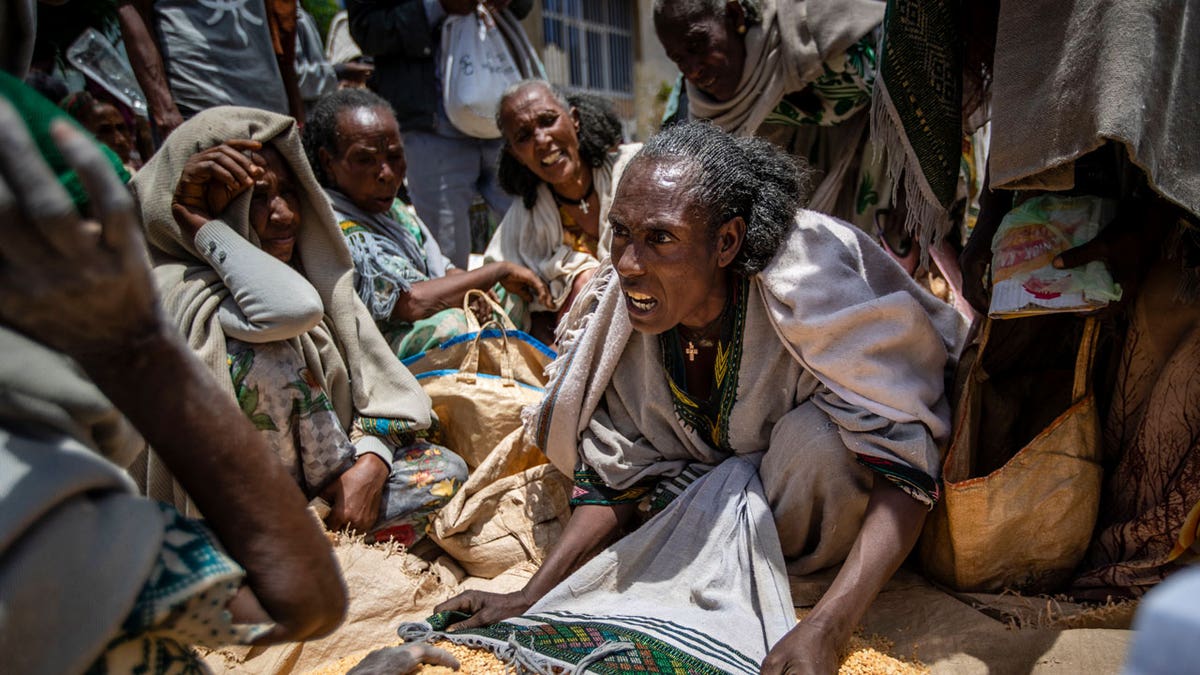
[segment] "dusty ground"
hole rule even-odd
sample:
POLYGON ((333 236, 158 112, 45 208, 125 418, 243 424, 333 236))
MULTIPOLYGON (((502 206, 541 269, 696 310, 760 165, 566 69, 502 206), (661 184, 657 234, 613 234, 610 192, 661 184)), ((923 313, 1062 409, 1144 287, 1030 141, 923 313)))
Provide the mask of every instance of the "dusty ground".
MULTIPOLYGON (((918 575, 901 570, 870 608, 841 668, 842 675, 939 673, 997 675, 1025 673, 1102 675, 1120 672, 1131 635, 1128 626, 1134 608, 1133 604, 1087 607, 1047 598, 1030 598, 1014 595, 953 595, 934 587, 918 575)), ((397 644, 396 628, 401 622, 425 619, 437 603, 469 587, 501 592, 520 588, 532 573, 533 567, 517 568, 493 580, 467 577, 451 559, 443 558, 428 562, 395 547, 369 547, 342 541, 336 548, 351 595, 351 610, 346 624, 335 634, 319 641, 266 648, 229 648, 208 654, 206 660, 216 673, 234 673, 290 675, 308 673, 327 675, 344 673, 374 648, 397 644)), ((792 595, 797 605, 812 606, 833 577, 829 574, 820 577, 792 580, 792 595)), ((501 673, 503 669, 490 654, 481 654, 456 646, 466 673, 501 673)), ((447 669, 427 667, 422 675, 443 675, 447 669)))

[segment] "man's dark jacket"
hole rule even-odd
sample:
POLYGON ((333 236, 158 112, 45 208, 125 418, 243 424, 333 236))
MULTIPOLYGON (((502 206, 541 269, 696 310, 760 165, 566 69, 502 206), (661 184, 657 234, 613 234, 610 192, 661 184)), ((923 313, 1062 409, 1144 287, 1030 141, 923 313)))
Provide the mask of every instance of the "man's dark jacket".
MULTIPOLYGON (((346 0, 345 5, 348 12, 350 32, 364 54, 374 57, 376 87, 379 94, 392 104, 402 130, 421 130, 430 131, 434 130, 441 88, 436 73, 436 57, 441 34, 440 26, 432 26, 426 14, 423 0, 346 0)), ((509 8, 518 19, 523 19, 532 8, 533 0, 512 0, 509 8)))

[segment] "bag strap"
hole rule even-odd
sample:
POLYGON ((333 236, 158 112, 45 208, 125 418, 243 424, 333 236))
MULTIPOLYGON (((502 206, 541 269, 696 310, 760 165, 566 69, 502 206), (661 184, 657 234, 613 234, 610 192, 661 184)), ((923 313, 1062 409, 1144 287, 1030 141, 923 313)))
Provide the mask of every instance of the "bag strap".
POLYGON ((498 329, 502 343, 502 348, 500 356, 500 375, 504 386, 515 386, 516 382, 514 374, 513 360, 508 333, 499 322, 493 319, 483 324, 477 331, 460 366, 456 379, 461 382, 468 383, 473 383, 477 380, 479 365, 479 345, 484 336, 484 331, 490 327, 498 329))
MULTIPOLYGON (((1099 321, 1093 315, 1086 318, 1076 358, 1072 394, 1072 402, 1077 403, 1087 396, 1090 391, 1091 372, 1094 361, 1096 344, 1099 332, 1099 321)), ((971 380, 980 379, 982 358, 988 341, 993 320, 989 317, 983 317, 981 326, 976 359, 972 365, 971 380)))
POLYGON ((504 331, 514 331, 518 329, 502 306, 493 300, 487 292, 479 289, 470 289, 464 296, 462 308, 466 316, 468 332, 477 332, 481 330, 478 320, 471 308, 472 300, 477 297, 482 298, 491 308, 493 317, 491 322, 497 323, 499 328, 504 331))
POLYGON ((1094 361, 1096 344, 1099 331, 1099 322, 1095 316, 1088 316, 1086 320, 1077 355, 1075 368, 1073 390, 1073 402, 1078 402, 1090 393, 1090 384, 1092 368, 1094 361))

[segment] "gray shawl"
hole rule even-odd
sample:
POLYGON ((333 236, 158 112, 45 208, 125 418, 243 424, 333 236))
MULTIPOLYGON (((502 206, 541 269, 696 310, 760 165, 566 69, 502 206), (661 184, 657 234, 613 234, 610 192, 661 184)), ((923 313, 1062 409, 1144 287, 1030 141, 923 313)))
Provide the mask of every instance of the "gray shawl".
POLYGON ((736 94, 729 101, 719 101, 693 86, 687 87, 691 118, 711 120, 721 128, 738 136, 752 136, 785 95, 802 89, 819 76, 825 60, 843 52, 882 22, 886 5, 876 0, 762 0, 761 23, 750 26, 745 35, 746 61, 736 94))
POLYGON ((4 327, 0 327, 0 452, 0 638, 0 663, 13 672, 34 673, 83 672, 97 657, 128 615, 161 547, 164 522, 157 506, 137 496, 132 480, 121 470, 144 445, 139 435, 70 359, 4 327))
POLYGON ((347 233, 346 239, 357 274, 356 286, 360 298, 377 320, 386 320, 390 318, 398 297, 394 294, 385 299, 376 297, 373 291, 375 279, 381 279, 406 292, 411 288, 411 279, 406 277, 393 265, 388 264, 388 258, 401 258, 407 261, 427 279, 445 277, 448 262, 436 241, 422 221, 416 220, 426 238, 423 245, 406 229, 385 213, 369 213, 361 209, 342 193, 332 188, 325 189, 339 222, 352 221, 368 231, 347 233))
MULTIPOLYGON (((293 118, 250 108, 220 107, 204 111, 173 132, 164 145, 133 181, 154 265, 155 278, 168 316, 175 321, 188 344, 230 393, 234 391, 228 364, 225 336, 216 311, 230 291, 174 220, 171 209, 172 197, 186 160, 196 152, 230 139, 247 138, 271 144, 291 167, 301 191, 301 228, 297 238, 297 258, 306 280, 317 290, 326 311, 322 322, 307 332, 292 338, 318 383, 328 394, 343 428, 349 430, 355 415, 398 420, 417 430, 428 428, 432 419, 431 403, 409 371, 399 363, 355 291, 353 261, 327 199, 307 163, 293 118)), ((250 190, 233 201, 219 219, 253 244, 259 243, 249 223, 250 190)), ((164 490, 169 483, 152 460, 149 479, 152 493, 164 490)), ((185 506, 177 486, 173 486, 167 500, 185 506)))
POLYGON ((1200 214, 1200 110, 1194 98, 1200 90, 1200 9, 1194 3, 1175 0, 1082 0, 1071 3, 1041 2, 1006 2, 1001 4, 996 45, 992 103, 991 186, 1004 188, 1061 190, 1074 186, 1073 161, 1109 140, 1121 143, 1158 193, 1194 214, 1200 214))
MULTIPOLYGON (((945 377, 960 349, 966 328, 955 310, 922 290, 880 247, 857 229, 817 212, 800 211, 789 235, 768 267, 752 279, 751 302, 763 302, 774 335, 798 363, 838 400, 889 421, 922 424, 936 440, 947 438, 950 410, 944 394, 945 377)), ((607 263, 575 302, 560 334, 561 355, 550 368, 551 376, 542 405, 526 412, 527 431, 559 469, 570 475, 576 467, 581 440, 610 390, 619 390, 626 410, 671 410, 666 387, 637 386, 646 377, 663 378, 660 364, 648 363, 639 368, 617 368, 626 352, 640 343, 631 326, 614 269, 607 263)), ((646 464, 664 456, 662 446, 690 436, 674 416, 661 416, 664 428, 638 429, 645 441, 633 443, 632 451, 641 455, 610 460, 589 458, 589 464, 627 467, 630 472, 646 472, 646 464)), ((916 443, 917 454, 892 458, 938 475, 922 445, 916 443)), ((605 477, 615 484, 632 478, 614 471, 605 477)), ((886 449, 890 442, 883 439, 869 446, 886 449)), ((766 334, 745 337, 749 341, 771 338, 766 334)), ((850 410, 838 423, 855 418, 850 410)), ((754 401, 739 401, 753 409, 754 401)))

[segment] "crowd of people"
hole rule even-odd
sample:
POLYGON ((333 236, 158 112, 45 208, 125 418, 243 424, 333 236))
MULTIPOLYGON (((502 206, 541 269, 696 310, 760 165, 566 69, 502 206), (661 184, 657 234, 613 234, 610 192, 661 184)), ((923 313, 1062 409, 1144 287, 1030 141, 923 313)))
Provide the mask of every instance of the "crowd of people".
MULTIPOLYGON (((661 580, 662 567, 603 563, 606 546, 645 551, 684 507, 740 531, 768 571, 745 588, 835 568, 834 580, 802 623, 766 616, 746 644, 708 636, 762 673, 829 672, 877 593, 908 558, 943 495, 942 466, 955 430, 964 349, 984 333, 990 346, 970 362, 991 379, 980 431, 979 477, 1003 465, 1076 403, 1080 337, 1100 326, 1085 378, 1095 392, 1102 485, 1089 543, 1056 589, 1082 601, 1140 597, 1200 553, 1200 156, 1194 146, 1200 115, 1187 94, 1200 91, 1197 7, 1163 0, 1035 6, 992 0, 950 18, 908 0, 655 0, 653 29, 681 74, 658 134, 632 144, 608 101, 533 77, 511 84, 496 103, 497 139, 480 139, 454 128, 442 99, 437 60, 442 22, 477 11, 473 0, 346 0, 344 11, 319 23, 296 2, 258 0, 215 6, 178 0, 126 0, 114 6, 111 27, 145 96, 146 117, 95 81, 68 92, 44 69, 30 74, 38 11, 30 0, 0 0, 0 213, 0 343, 0 505, 0 660, 24 672, 123 672, 191 663, 193 646, 314 639, 337 629, 347 596, 323 529, 355 531, 370 541, 417 545, 472 473, 467 461, 444 442, 430 399, 404 362, 491 322, 499 306, 515 326, 557 351, 540 405, 525 412, 525 436, 572 484, 570 521, 525 587, 507 595, 468 590, 437 607, 460 613, 447 631, 483 630, 522 615, 604 623, 610 615, 575 603, 596 587, 661 580), (1007 213, 1043 194, 1111 198, 1117 214, 1092 241, 1053 256, 1059 270, 1104 262, 1124 295, 1101 312, 989 320, 991 244, 1007 213), (919 77, 946 78, 950 109, 912 115, 901 99, 919 77), (487 247, 472 252, 470 209, 481 197, 498 218, 487 247), (775 527, 739 526, 750 503, 775 527), (949 166, 952 189, 981 175, 982 190, 939 191, 949 166), (911 57, 922 39, 961 47, 911 57), (973 146, 985 121, 991 137, 982 165, 973 146), (933 276, 950 297, 930 293, 933 276)), ((695 606, 738 559, 685 543, 667 557, 694 573, 670 581, 695 606)), ((532 0, 490 0, 477 6, 515 20, 530 14, 532 0)), ((665 602, 663 610, 687 630, 708 630, 699 620, 665 602)), ((444 653, 421 647, 402 660, 451 662, 444 653)))

